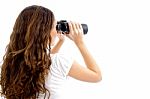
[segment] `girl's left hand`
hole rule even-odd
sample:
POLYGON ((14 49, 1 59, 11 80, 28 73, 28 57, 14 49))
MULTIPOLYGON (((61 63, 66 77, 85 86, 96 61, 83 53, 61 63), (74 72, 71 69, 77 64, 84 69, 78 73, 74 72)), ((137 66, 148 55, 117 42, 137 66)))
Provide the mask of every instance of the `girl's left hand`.
POLYGON ((65 34, 63 34, 60 32, 58 32, 57 34, 57 38, 58 37, 60 41, 64 41, 65 39, 65 34))

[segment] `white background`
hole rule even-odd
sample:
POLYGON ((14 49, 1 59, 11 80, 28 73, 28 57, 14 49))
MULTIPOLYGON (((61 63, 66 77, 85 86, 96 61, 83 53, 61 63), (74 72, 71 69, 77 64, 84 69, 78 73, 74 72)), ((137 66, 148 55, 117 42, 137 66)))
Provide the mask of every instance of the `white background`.
MULTIPOLYGON (((150 99, 150 5, 149 0, 0 0, 0 59, 1 61, 5 51, 5 46, 8 44, 10 35, 16 18, 22 9, 26 6, 36 4, 44 6, 50 9, 55 13, 56 19, 65 19, 79 22, 88 24, 89 29, 88 34, 84 36, 86 44, 93 56, 97 61, 100 66, 102 72, 103 80, 98 83, 88 83, 75 80, 71 78, 67 84, 69 86, 65 88, 68 89, 63 93, 68 93, 69 99, 84 99, 82 98, 91 99, 150 99)), ((83 65, 83 61, 78 51, 73 44, 73 43, 68 40, 67 39, 61 51, 65 51, 73 54, 78 61, 83 65)))

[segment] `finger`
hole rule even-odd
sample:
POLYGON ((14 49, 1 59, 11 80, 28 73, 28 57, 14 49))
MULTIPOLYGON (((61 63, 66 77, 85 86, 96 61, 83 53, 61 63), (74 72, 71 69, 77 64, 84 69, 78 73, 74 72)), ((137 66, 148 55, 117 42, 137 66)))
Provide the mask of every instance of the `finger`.
POLYGON ((76 29, 79 30, 80 30, 80 27, 78 22, 76 25, 76 29))
POLYGON ((83 33, 83 29, 81 24, 79 24, 80 32, 82 35, 83 33))
POLYGON ((79 27, 79 23, 75 23, 75 28, 76 26, 75 33, 78 35, 80 31, 79 27))
POLYGON ((61 31, 57 31, 57 34, 65 34, 61 31))
POLYGON ((82 26, 83 25, 79 24, 79 28, 82 30, 83 30, 82 26))
POLYGON ((78 35, 79 33, 83 33, 82 32, 80 28, 80 24, 78 23, 77 22, 76 27, 78 35))
POLYGON ((61 34, 63 32, 58 31, 57 34, 61 34))
POLYGON ((73 31, 77 32, 76 31, 77 27, 75 22, 73 23, 72 24, 73 31))
POLYGON ((75 34, 78 34, 79 30, 78 23, 74 23, 74 30, 75 34))
POLYGON ((67 37, 72 40, 73 40, 73 39, 72 35, 68 34, 66 34, 66 38, 67 37))
POLYGON ((70 22, 68 22, 70 34, 73 30, 72 23, 70 22))

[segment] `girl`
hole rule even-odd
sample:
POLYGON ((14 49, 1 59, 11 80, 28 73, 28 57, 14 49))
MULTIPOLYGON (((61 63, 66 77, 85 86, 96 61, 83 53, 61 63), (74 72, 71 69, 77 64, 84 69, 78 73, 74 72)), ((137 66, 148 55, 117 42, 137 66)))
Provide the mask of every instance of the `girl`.
POLYGON ((56 21, 53 13, 51 10, 41 6, 36 5, 32 5, 27 7, 21 12, 16 20, 12 33, 10 37, 10 41, 7 47, 7 50, 4 57, 1 72, 1 77, 0 82, 2 90, 1 94, 8 99, 38 99, 36 98, 43 99, 61 99, 61 87, 68 76, 72 77, 78 80, 89 82, 99 82, 102 78, 101 73, 98 65, 88 50, 84 43, 83 36, 83 30, 81 25, 77 23, 73 22, 69 22, 69 30, 70 30, 69 34, 63 34, 72 40, 81 53, 87 68, 83 67, 76 61, 69 57, 66 57, 66 55, 57 53, 64 41, 61 38, 53 49, 50 48, 54 45, 55 39, 57 36, 56 25, 56 21))

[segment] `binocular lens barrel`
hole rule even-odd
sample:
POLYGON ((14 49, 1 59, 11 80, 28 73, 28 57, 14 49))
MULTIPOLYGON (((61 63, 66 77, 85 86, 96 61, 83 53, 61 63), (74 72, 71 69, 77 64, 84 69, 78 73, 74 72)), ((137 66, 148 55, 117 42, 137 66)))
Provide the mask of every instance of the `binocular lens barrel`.
MULTIPOLYGON (((56 30, 59 31, 61 31, 63 33, 69 33, 69 26, 67 21, 65 20, 60 20, 62 21, 58 21, 56 26, 56 30)), ((81 25, 83 29, 83 33, 86 34, 87 34, 88 30, 88 28, 87 24, 81 24, 81 25)))

